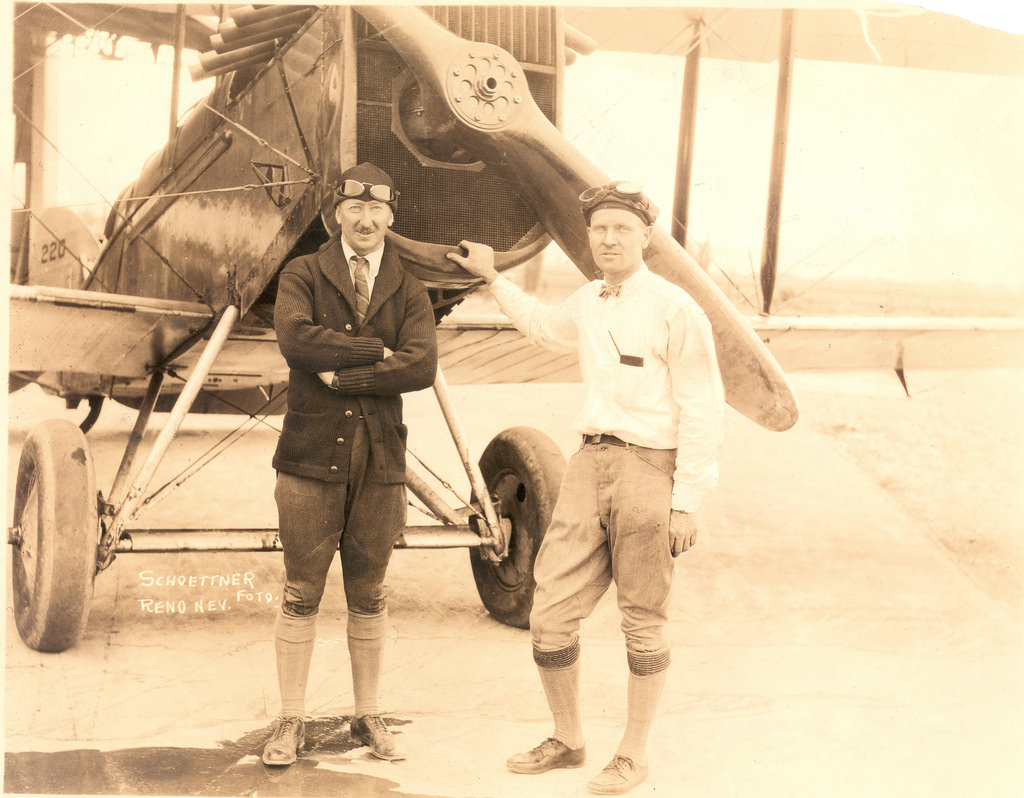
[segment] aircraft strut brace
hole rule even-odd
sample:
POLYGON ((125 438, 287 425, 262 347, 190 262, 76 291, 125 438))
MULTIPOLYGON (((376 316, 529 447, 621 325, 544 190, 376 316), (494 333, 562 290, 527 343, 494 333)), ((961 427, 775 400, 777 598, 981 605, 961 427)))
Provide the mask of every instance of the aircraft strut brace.
POLYGON ((485 548, 485 556, 496 564, 505 555, 511 532, 510 524, 506 518, 500 520, 478 463, 472 458, 465 433, 459 419, 442 370, 439 364, 433 388, 443 415, 448 426, 474 493, 481 507, 492 544, 485 548))
MULTIPOLYGON (((197 396, 239 315, 237 306, 229 306, 224 312, 133 482, 128 485, 129 475, 160 392, 164 371, 156 371, 152 376, 107 501, 101 503, 104 529, 97 552, 97 572, 106 569, 118 553, 185 551, 280 551, 277 529, 218 530, 140 529, 127 533, 126 527, 144 501, 143 495, 197 396)), ((488 559, 497 564, 506 555, 511 534, 511 522, 499 516, 479 466, 471 457, 465 433, 459 420, 443 374, 439 368, 434 386, 434 391, 483 515, 482 519, 469 508, 453 509, 413 469, 407 469, 407 486, 445 525, 439 530, 434 526, 406 526, 396 548, 440 548, 459 547, 480 548, 488 559)))
MULTIPOLYGON (((115 515, 102 536, 98 552, 98 570, 103 570, 113 561, 116 544, 127 523, 139 508, 142 501, 142 496, 194 402, 239 316, 239 308, 231 304, 225 309, 212 334, 209 341, 177 398, 167 420, 147 456, 139 472, 119 507, 114 506, 115 515)), ((135 441, 135 434, 140 423, 144 427, 152 408, 150 398, 154 404, 159 384, 156 380, 151 380, 150 387, 130 444, 125 456, 129 466, 134 454, 131 443, 135 441)), ((115 481, 115 487, 120 491, 120 485, 115 481)), ((112 490, 112 498, 117 498, 112 490)), ((118 478, 123 478, 119 471, 118 478)))

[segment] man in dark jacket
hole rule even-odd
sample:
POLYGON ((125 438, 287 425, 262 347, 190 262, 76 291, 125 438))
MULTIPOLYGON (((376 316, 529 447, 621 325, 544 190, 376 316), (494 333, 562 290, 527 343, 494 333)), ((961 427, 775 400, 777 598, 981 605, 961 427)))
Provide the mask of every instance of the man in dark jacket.
POLYGON ((351 734, 380 759, 399 759, 405 756, 379 714, 378 692, 388 620, 383 582, 389 558, 405 522, 405 450, 407 430, 402 420, 402 393, 430 387, 436 374, 437 346, 431 302, 423 285, 406 271, 397 253, 384 242, 399 197, 389 176, 373 164, 363 163, 344 172, 335 196, 340 231, 314 253, 291 260, 280 275, 274 322, 280 349, 290 367, 287 412, 273 464, 278 473, 275 491, 286 579, 275 631, 275 647, 282 708, 262 757, 268 765, 291 765, 303 745, 306 683, 315 639, 316 617, 334 552, 340 551, 348 614, 347 633, 355 703, 351 734))

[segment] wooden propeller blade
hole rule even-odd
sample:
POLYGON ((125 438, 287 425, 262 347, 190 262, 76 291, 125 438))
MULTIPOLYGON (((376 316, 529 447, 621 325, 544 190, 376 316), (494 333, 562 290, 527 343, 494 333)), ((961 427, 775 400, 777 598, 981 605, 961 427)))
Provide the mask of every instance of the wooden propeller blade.
MULTIPOLYGON (((591 255, 577 197, 584 188, 610 181, 607 175, 573 147, 545 116, 531 97, 522 66, 507 52, 494 45, 466 41, 449 32, 417 8, 405 6, 369 6, 357 8, 409 65, 418 80, 426 102, 455 120, 458 140, 487 166, 514 185, 552 237, 585 275, 592 279, 601 275, 591 255)), ((734 408, 768 429, 783 430, 793 426, 798 416, 797 401, 779 365, 747 321, 685 250, 657 226, 644 258, 650 269, 686 290, 707 314, 713 328, 727 400, 734 408)))

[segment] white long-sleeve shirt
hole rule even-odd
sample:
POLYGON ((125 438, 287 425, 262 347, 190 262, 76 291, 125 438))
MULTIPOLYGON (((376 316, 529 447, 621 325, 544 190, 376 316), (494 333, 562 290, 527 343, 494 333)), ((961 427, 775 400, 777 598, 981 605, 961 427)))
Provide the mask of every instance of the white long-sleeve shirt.
POLYGON ((686 292, 642 266, 622 284, 619 296, 599 298, 600 280, 587 283, 558 305, 547 305, 525 293, 501 275, 489 286, 503 311, 522 334, 540 346, 557 351, 577 350, 586 391, 586 400, 573 425, 582 434, 607 433, 643 447, 677 450, 672 497, 672 509, 694 512, 718 482, 717 452, 723 437, 724 397, 710 325, 704 313, 686 292))

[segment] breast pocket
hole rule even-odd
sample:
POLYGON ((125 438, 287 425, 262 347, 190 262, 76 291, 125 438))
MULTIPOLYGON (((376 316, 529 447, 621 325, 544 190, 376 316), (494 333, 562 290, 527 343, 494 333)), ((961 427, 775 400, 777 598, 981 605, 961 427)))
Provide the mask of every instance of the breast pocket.
POLYGON ((655 365, 653 353, 646 335, 640 330, 631 330, 626 333, 620 332, 609 335, 617 353, 613 371, 615 385, 614 396, 617 403, 626 408, 637 408, 646 406, 657 398, 652 394, 650 371, 655 365))

